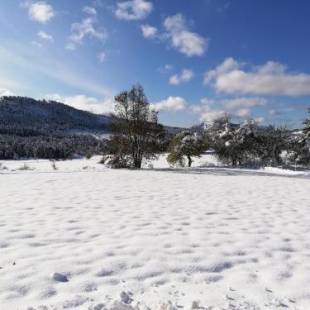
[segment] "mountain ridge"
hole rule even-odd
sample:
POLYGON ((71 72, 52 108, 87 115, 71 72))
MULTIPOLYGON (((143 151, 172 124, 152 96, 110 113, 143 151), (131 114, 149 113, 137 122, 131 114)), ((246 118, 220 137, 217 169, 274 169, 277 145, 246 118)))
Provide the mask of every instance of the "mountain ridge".
POLYGON ((111 119, 109 116, 101 115, 97 115, 86 111, 82 111, 56 101, 37 100, 32 98, 24 97, 2 97, 0 100, 0 132, 10 134, 25 131, 26 135, 31 132, 37 132, 41 134, 47 133, 62 132, 75 129, 82 130, 88 130, 108 132, 111 119))
MULTIPOLYGON (((111 133, 110 125, 111 123, 111 116, 102 114, 95 114, 91 112, 80 110, 60 102, 44 100, 38 100, 28 97, 8 96, 0 97, 0 134, 12 134, 25 136, 41 134, 48 135, 60 133, 65 134, 65 133, 72 134, 72 132, 79 133, 87 132, 92 133, 111 133)), ((168 133, 173 134, 183 129, 178 127, 168 126, 164 126, 168 133)))

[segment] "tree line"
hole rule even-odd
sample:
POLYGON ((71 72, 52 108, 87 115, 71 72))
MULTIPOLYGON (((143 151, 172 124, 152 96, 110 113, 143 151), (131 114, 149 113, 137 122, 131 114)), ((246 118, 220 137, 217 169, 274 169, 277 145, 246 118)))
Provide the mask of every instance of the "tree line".
POLYGON ((95 154, 100 154, 104 152, 106 145, 105 141, 96 138, 89 135, 43 135, 27 136, 5 135, 0 135, 0 159, 5 160, 11 159, 16 160, 25 158, 56 159, 54 160, 67 159, 71 159, 75 157, 90 157, 95 154))
POLYGON ((38 158, 55 159, 67 159, 79 156, 88 156, 103 154, 102 162, 114 168, 141 168, 143 161, 156 158, 160 153, 168 153, 167 159, 170 164, 176 166, 191 166, 195 157, 199 157, 207 150, 212 150, 223 164, 234 166, 255 166, 310 167, 310 118, 305 120, 303 129, 294 132, 284 127, 260 126, 253 120, 248 120, 241 124, 234 124, 227 116, 216 119, 207 128, 195 127, 185 130, 178 130, 170 131, 158 122, 158 113, 152 109, 142 87, 138 85, 127 91, 123 91, 115 97, 115 113, 108 116, 93 115, 87 112, 79 111, 56 102, 37 101, 33 99, 20 97, 4 97, 0 99, 0 159, 38 158), (95 134, 99 128, 112 133, 109 139, 101 139, 95 134), (85 134, 74 133, 77 129, 85 134))
POLYGON ((216 119, 213 123, 204 130, 196 131, 192 129, 182 131, 171 137, 167 137, 162 125, 158 124, 158 113, 152 110, 142 87, 138 85, 129 90, 121 93, 115 97, 116 107, 116 112, 113 117, 111 127, 113 135, 107 143, 106 152, 102 161, 114 168, 141 168, 143 160, 155 158, 161 152, 168 152, 167 160, 171 165, 192 166, 193 157, 199 157, 207 150, 212 149, 218 158, 225 164, 233 166, 264 166, 268 165, 275 166, 297 166, 310 167, 310 118, 304 121, 305 128, 297 132, 293 132, 284 127, 260 126, 253 120, 249 120, 241 124, 233 124, 227 116, 216 119))

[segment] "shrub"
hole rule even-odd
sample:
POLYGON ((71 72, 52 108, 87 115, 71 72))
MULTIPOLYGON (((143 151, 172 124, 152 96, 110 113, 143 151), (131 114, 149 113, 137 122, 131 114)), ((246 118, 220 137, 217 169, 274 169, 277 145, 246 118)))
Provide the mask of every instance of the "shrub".
POLYGON ((183 131, 175 136, 172 140, 170 144, 169 149, 170 153, 167 158, 168 162, 173 165, 178 164, 185 167, 185 158, 187 159, 187 163, 188 167, 191 167, 193 161, 192 157, 200 157, 202 153, 206 148, 202 136, 195 132, 183 131))

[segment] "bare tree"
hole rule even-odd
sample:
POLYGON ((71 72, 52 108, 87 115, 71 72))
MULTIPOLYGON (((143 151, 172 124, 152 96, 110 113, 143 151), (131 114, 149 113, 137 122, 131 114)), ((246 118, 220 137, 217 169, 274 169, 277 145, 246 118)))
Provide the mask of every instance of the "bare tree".
POLYGON ((122 92, 115 97, 116 104, 115 108, 116 112, 113 118, 111 126, 113 134, 110 140, 107 152, 112 155, 109 159, 110 166, 119 167, 141 168, 143 159, 148 159, 155 158, 160 148, 164 134, 164 130, 162 125, 158 124, 158 113, 152 110, 143 89, 140 85, 135 85, 131 90, 122 92))

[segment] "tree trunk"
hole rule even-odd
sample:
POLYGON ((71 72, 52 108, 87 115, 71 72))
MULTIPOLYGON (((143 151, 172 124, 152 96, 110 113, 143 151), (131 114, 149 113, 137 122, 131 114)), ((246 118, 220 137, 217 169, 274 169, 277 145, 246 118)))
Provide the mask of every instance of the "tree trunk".
POLYGON ((136 162, 135 164, 135 168, 138 169, 142 168, 141 167, 141 162, 136 162))
POLYGON ((141 168, 142 164, 142 157, 138 156, 134 156, 134 168, 139 169, 141 168))
POLYGON ((187 156, 188 160, 188 167, 191 167, 192 163, 192 160, 190 156, 189 155, 187 156))

